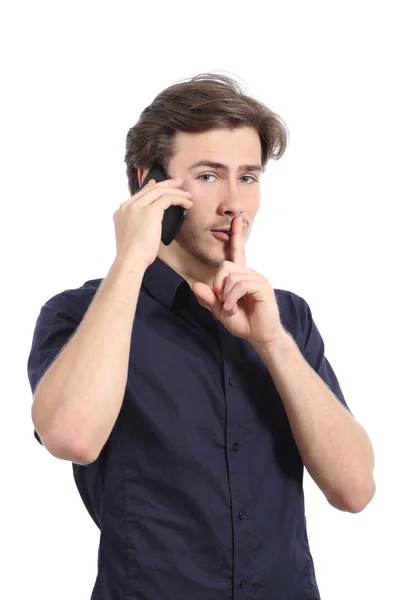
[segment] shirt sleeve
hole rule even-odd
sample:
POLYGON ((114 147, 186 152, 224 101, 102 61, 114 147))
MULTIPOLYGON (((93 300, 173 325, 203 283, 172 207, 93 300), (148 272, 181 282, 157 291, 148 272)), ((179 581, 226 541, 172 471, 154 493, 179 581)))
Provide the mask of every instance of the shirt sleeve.
POLYGON ((311 310, 307 302, 299 296, 295 295, 300 316, 302 332, 302 339, 301 350, 304 357, 310 365, 327 385, 344 407, 352 414, 347 404, 335 373, 330 363, 325 355, 325 346, 321 335, 313 319, 311 310))
MULTIPOLYGON (((82 318, 81 311, 81 303, 79 297, 63 292, 48 300, 41 309, 35 326, 32 344, 27 365, 27 373, 33 396, 42 377, 72 336, 77 328, 82 318)), ((34 436, 42 446, 43 444, 38 433, 34 428, 34 436)))

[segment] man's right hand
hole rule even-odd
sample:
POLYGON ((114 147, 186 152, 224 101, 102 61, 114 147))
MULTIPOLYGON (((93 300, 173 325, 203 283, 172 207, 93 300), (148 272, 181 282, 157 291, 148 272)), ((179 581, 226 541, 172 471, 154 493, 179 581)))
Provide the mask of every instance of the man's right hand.
POLYGON ((180 205, 186 209, 190 209, 193 204, 190 193, 179 189, 184 180, 170 179, 157 183, 153 179, 142 189, 129 199, 122 203, 113 216, 115 228, 117 252, 114 262, 129 263, 136 267, 139 262, 145 269, 156 260, 161 240, 163 213, 170 205, 180 205))

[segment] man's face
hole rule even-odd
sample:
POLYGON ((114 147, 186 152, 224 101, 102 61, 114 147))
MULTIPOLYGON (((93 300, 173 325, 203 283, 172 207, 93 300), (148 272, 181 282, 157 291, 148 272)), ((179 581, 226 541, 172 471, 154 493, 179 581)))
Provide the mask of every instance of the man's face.
POLYGON ((164 260, 175 259, 185 263, 193 258, 210 267, 218 267, 223 260, 230 260, 230 242, 217 239, 211 230, 230 227, 235 216, 242 215, 246 243, 260 203, 260 181, 261 171, 241 167, 241 165, 261 165, 261 145, 257 131, 253 128, 245 127, 235 130, 225 129, 216 129, 203 133, 191 133, 177 132, 174 138, 176 153, 167 166, 167 172, 170 177, 180 177, 184 180, 181 188, 192 193, 193 206, 189 209, 185 220, 173 242, 167 248, 161 243, 158 256, 164 260), (218 162, 226 165, 227 169, 205 166, 191 167, 200 160, 218 162))

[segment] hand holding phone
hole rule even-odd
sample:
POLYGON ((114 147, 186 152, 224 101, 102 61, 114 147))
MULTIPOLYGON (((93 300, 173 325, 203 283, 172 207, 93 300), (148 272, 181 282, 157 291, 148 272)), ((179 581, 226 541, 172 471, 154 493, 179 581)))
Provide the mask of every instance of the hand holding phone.
POLYGON ((164 239, 169 244, 175 236, 193 202, 190 200, 191 194, 179 189, 183 182, 175 179, 167 179, 163 172, 153 170, 153 177, 149 173, 143 185, 135 195, 123 203, 113 216, 115 226, 117 251, 115 262, 131 262, 133 266, 142 265, 145 269, 156 259, 161 239, 165 243, 162 239, 162 229, 164 225, 164 239), (156 179, 160 180, 152 184, 147 183, 151 179, 156 179), (166 218, 166 214, 172 209, 180 209, 169 213, 170 216, 166 218))
MULTIPOLYGON (((176 205, 172 205, 166 209, 163 217, 162 226, 161 240, 165 245, 169 245, 172 242, 184 221, 187 214, 187 210, 184 206, 176 205)), ((164 181, 169 179, 167 175, 161 166, 156 164, 150 170, 143 182, 141 189, 152 179, 155 179, 157 183, 164 181)))

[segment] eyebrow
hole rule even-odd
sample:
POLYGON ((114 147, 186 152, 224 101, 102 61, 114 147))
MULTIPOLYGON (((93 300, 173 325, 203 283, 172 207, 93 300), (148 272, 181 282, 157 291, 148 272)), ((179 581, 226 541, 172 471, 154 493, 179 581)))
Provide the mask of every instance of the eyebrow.
MULTIPOLYGON (((228 171, 228 167, 222 163, 213 161, 205 160, 200 160, 189 167, 189 170, 193 170, 200 166, 207 166, 212 168, 221 170, 228 171)), ((240 165, 237 171, 259 171, 259 172, 263 171, 262 166, 258 164, 250 165, 240 165)))

